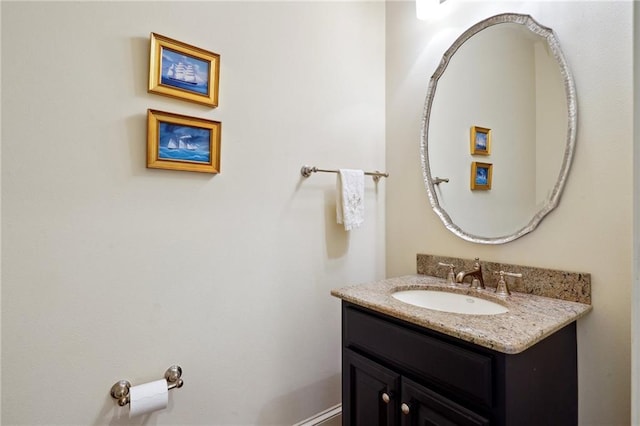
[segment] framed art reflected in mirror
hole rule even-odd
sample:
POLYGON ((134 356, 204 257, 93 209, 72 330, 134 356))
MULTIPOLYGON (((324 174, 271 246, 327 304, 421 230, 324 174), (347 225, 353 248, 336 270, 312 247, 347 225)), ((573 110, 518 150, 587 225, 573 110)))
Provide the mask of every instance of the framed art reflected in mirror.
POLYGON ((473 162, 471 163, 471 167, 470 190, 491 190, 492 181, 493 165, 489 163, 473 162))
POLYGON ((472 126, 470 134, 470 151, 472 155, 490 155, 491 151, 491 129, 477 126, 472 126))

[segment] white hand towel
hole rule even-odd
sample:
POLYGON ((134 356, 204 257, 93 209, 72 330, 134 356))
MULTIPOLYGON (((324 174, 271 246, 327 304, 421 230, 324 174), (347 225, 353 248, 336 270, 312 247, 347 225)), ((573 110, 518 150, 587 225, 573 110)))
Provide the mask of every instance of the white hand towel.
POLYGON ((363 223, 364 217, 364 173, 362 170, 340 169, 338 174, 337 183, 337 224, 344 224, 345 230, 349 231, 358 227, 363 223))

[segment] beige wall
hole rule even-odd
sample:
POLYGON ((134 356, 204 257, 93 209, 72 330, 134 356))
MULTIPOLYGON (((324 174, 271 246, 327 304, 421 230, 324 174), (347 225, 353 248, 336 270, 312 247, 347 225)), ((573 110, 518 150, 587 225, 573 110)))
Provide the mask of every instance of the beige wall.
POLYGON ((135 384, 158 379, 173 362, 183 366, 185 387, 171 392, 169 410, 137 419, 130 424, 275 425, 293 424, 340 401, 340 303, 328 293, 344 283, 368 281, 384 277, 384 180, 378 187, 366 180, 365 225, 348 234, 335 223, 335 175, 317 174, 304 181, 298 173, 302 165, 384 169, 384 3, 115 2, 21 3, 2 2, 2 388, 2 424, 129 425, 126 410, 117 408, 107 392, 115 380, 128 379, 135 384), (222 121, 222 172, 219 176, 145 169, 147 107, 222 121), (220 108, 214 109, 146 93, 149 35, 152 31, 221 53, 220 108))
POLYGON ((633 123, 632 118, 632 2, 482 2, 450 2, 450 15, 439 20, 427 22, 415 20, 414 2, 392 2, 387 4, 387 104, 387 167, 392 176, 387 186, 387 276, 395 276, 415 272, 415 255, 420 252, 449 255, 568 270, 591 272, 594 311, 578 322, 580 425, 626 425, 630 420, 630 303, 632 276, 633 123), (534 233, 502 246, 478 245, 463 241, 447 231, 431 209, 423 186, 419 158, 419 136, 421 115, 428 82, 443 53, 461 32, 481 19, 503 12, 529 13, 541 23, 555 30, 574 75, 577 89, 579 117, 577 148, 571 173, 558 209, 550 214, 534 233))

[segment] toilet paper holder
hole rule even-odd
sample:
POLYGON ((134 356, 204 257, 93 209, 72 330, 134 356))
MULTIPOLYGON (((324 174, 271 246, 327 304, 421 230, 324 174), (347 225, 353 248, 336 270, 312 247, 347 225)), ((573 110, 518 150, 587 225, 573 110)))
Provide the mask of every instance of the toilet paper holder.
MULTIPOLYGON (((130 401, 129 390, 131 387, 131 383, 126 380, 120 380, 111 387, 110 395, 117 400, 119 406, 126 406, 130 401)), ((166 379, 169 390, 182 387, 184 383, 182 379, 181 380, 182 372, 181 366, 173 365, 166 370, 164 377, 166 379)))

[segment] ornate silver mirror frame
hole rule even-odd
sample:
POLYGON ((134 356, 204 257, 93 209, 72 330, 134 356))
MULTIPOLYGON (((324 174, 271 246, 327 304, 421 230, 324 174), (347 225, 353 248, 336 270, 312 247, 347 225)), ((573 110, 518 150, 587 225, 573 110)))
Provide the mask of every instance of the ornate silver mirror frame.
POLYGON ((577 106, 574 82, 566 61, 554 32, 549 28, 540 25, 529 15, 507 13, 494 16, 475 24, 460 36, 445 53, 438 67, 430 79, 424 110, 421 131, 421 158, 424 180, 430 202, 434 211, 440 218, 448 230, 463 239, 471 242, 485 244, 503 244, 514 240, 534 230, 545 216, 557 206, 568 175, 575 147, 577 123, 577 106), (546 39, 548 46, 559 65, 566 96, 568 115, 566 142, 561 168, 558 178, 546 202, 542 207, 532 218, 527 225, 511 234, 498 237, 485 237, 468 233, 453 222, 450 216, 440 205, 434 185, 440 184, 439 179, 432 177, 429 162, 428 145, 429 121, 434 98, 436 92, 438 81, 446 69, 452 57, 465 42, 479 32, 489 27, 503 23, 513 23, 522 25, 532 32, 546 39))

